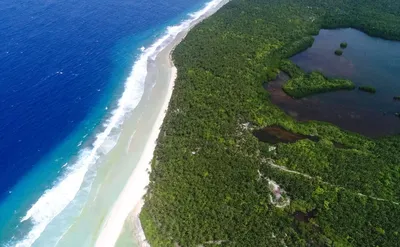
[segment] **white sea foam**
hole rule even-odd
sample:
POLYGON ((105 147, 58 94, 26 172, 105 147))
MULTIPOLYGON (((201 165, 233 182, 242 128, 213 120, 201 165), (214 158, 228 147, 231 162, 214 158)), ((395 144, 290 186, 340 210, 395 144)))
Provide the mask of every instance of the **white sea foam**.
POLYGON ((127 154, 129 153, 129 149, 133 140, 134 135, 135 137, 136 129, 131 135, 129 139, 128 143, 126 147, 126 150, 125 150, 127 154))
POLYGON ((32 229, 23 240, 19 241, 15 246, 20 247, 27 247, 32 245, 40 236, 47 226, 75 197, 84 181, 85 175, 90 166, 94 165, 101 155, 109 152, 114 146, 118 139, 119 133, 115 133, 122 123, 126 113, 134 109, 139 103, 144 91, 144 84, 147 72, 147 60, 158 51, 160 46, 165 46, 164 40, 160 39, 152 46, 144 51, 134 65, 132 71, 125 84, 125 89, 121 97, 118 102, 118 106, 112 113, 111 117, 106 121, 105 130, 97 135, 92 147, 82 150, 76 163, 70 166, 68 170, 62 178, 50 189, 46 190, 42 196, 32 206, 21 220, 21 222, 29 220, 33 223, 32 229))
POLYGON ((147 65, 149 59, 154 60, 158 53, 174 40, 179 33, 190 28, 193 24, 205 15, 211 10, 221 4, 225 0, 214 0, 209 3, 201 10, 189 15, 190 18, 180 23, 180 25, 168 27, 166 33, 153 44, 147 48, 142 47, 142 53, 134 65, 130 74, 125 83, 125 88, 116 108, 112 113, 110 118, 105 122, 104 131, 98 134, 91 148, 85 148, 80 152, 78 160, 67 168, 65 173, 51 189, 46 190, 42 196, 32 206, 21 220, 21 222, 30 220, 33 225, 31 231, 23 239, 14 245, 18 247, 29 247, 37 240, 50 222, 67 207, 68 204, 73 200, 80 189, 89 168, 94 165, 99 158, 105 153, 109 152, 117 142, 119 134, 118 129, 123 122, 125 114, 133 110, 138 104, 144 92, 144 84, 147 73, 147 65))
MULTIPOLYGON (((171 70, 171 79, 165 100, 161 108, 156 121, 152 123, 153 127, 150 136, 146 142, 144 150, 136 167, 127 182, 123 190, 114 204, 97 239, 95 247, 107 247, 114 246, 122 229, 125 220, 128 216, 131 210, 135 208, 133 216, 137 218, 143 203, 142 199, 149 181, 148 171, 150 168, 149 164, 153 156, 154 149, 156 145, 156 140, 159 134, 161 126, 167 110, 177 72, 174 66, 171 70)), ((165 43, 169 44, 174 41, 178 34, 182 33, 189 30, 194 25, 202 19, 218 9, 224 3, 228 2, 228 0, 214 0, 210 2, 201 10, 189 15, 189 19, 185 20, 176 26, 168 27, 165 35, 155 42, 152 47, 156 47, 155 52, 150 58, 154 60, 159 51, 166 47, 165 43)), ((144 241, 145 237, 142 229, 138 227, 136 236, 140 236, 140 246, 151 246, 144 241)))

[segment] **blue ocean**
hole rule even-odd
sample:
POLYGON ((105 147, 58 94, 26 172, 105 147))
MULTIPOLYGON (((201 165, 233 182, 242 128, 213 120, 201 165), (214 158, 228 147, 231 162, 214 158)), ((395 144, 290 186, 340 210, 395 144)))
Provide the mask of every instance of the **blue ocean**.
POLYGON ((186 18, 188 14, 201 8, 206 2, 205 0, 79 0, 56 1, 52 0, 0 1, 0 161, 0 246, 31 246, 15 244, 29 233, 29 229, 21 219, 30 214, 26 212, 80 157, 81 150, 96 141, 96 136, 104 130, 105 121, 117 106, 124 89, 124 83, 132 70, 132 66, 145 47, 149 45, 162 34, 167 26, 175 24, 186 18))

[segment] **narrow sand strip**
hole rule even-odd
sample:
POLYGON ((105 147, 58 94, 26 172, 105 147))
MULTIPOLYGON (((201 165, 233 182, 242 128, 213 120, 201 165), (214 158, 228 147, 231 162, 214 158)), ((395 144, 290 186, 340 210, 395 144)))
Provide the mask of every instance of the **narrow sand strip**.
POLYGON ((173 41, 158 54, 156 60, 157 66, 167 63, 170 68, 170 78, 168 88, 163 103, 156 121, 153 125, 152 131, 145 145, 145 148, 135 169, 114 205, 103 226, 96 242, 96 247, 109 247, 114 246, 123 228, 125 221, 130 213, 133 218, 138 221, 139 231, 136 235, 142 247, 149 246, 145 240, 145 236, 141 228, 138 218, 142 207, 144 203, 143 198, 146 192, 146 187, 149 183, 149 176, 148 172, 151 168, 150 165, 156 145, 156 143, 169 103, 173 90, 175 80, 177 76, 177 70, 172 61, 171 56, 172 51, 180 42, 192 27, 217 11, 221 7, 230 0, 213 0, 203 9, 200 17, 192 22, 189 27, 178 34, 173 41))
POLYGON ((149 164, 153 157, 153 153, 156 145, 156 140, 159 134, 162 123, 165 116, 172 93, 175 79, 177 75, 177 70, 173 66, 168 91, 163 104, 162 109, 153 127, 151 135, 149 138, 139 162, 133 173, 129 179, 118 200, 115 204, 101 233, 96 243, 96 246, 102 246, 107 247, 114 246, 116 241, 118 238, 124 224, 125 220, 132 209, 135 208, 135 213, 139 214, 143 203, 142 198, 146 191, 146 187, 149 182, 149 177, 147 171, 149 164), (137 203, 139 207, 134 207, 137 203))

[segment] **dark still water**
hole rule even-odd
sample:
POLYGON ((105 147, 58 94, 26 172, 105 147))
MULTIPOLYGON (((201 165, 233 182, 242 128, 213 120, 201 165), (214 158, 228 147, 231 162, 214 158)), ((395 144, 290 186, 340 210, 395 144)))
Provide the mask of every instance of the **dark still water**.
POLYGON ((348 28, 349 29, 325 30, 320 30, 319 35, 315 37, 315 41, 312 47, 305 51, 294 56, 290 59, 306 72, 319 71, 328 77, 351 79, 357 87, 366 85, 375 87, 377 91, 375 95, 357 90, 333 92, 316 95, 297 100, 291 98, 281 90, 281 86, 289 79, 286 75, 282 74, 274 81, 268 84, 266 88, 270 91, 272 102, 276 104, 299 121, 316 120, 330 122, 344 129, 360 133, 367 136, 376 137, 400 133, 400 118, 396 115, 400 110, 400 101, 394 101, 392 97, 400 95, 400 43, 371 37, 360 31, 348 28), (339 48, 341 42, 347 42, 348 46, 344 51, 342 56, 335 56, 334 51, 339 48))

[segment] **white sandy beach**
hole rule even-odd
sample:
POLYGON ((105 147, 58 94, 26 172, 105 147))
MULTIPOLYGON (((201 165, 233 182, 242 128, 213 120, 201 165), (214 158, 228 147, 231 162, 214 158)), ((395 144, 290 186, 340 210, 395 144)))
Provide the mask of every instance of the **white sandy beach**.
MULTIPOLYGON (((192 27, 214 13, 221 7, 229 1, 227 0, 214 0, 209 3, 201 10, 190 15, 190 19, 183 21, 180 25, 168 28, 169 30, 178 29, 178 32, 170 38, 173 38, 165 48, 158 53, 155 59, 155 68, 148 68, 148 77, 153 73, 152 79, 156 78, 156 83, 162 83, 163 79, 168 84, 168 88, 158 100, 162 101, 157 118, 153 123, 150 122, 146 124, 152 125, 151 133, 146 141, 145 146, 138 163, 119 196, 113 205, 101 229, 96 242, 96 247, 109 247, 115 245, 120 235, 125 221, 130 214, 129 218, 140 223, 138 219, 143 203, 143 197, 146 192, 146 187, 149 182, 149 172, 151 168, 150 163, 152 159, 157 140, 163 120, 165 116, 173 90, 175 80, 177 76, 177 70, 174 66, 171 58, 171 54, 173 50, 185 36, 192 27), (165 79, 165 70, 163 73, 158 67, 167 66, 169 71, 169 78, 165 79)), ((145 236, 143 232, 136 232, 136 236, 140 246, 150 246, 145 240, 145 236)), ((138 230, 141 231, 141 226, 138 230)))
POLYGON ((116 241, 118 238, 122 229, 125 220, 132 209, 134 209, 134 214, 137 216, 140 212, 141 206, 143 205, 142 198, 146 191, 145 189, 149 182, 149 176, 147 172, 150 168, 149 164, 152 159, 154 150, 156 145, 156 140, 159 134, 162 123, 172 94, 174 83, 177 73, 175 67, 171 67, 172 71, 169 84, 169 87, 160 112, 156 121, 153 126, 152 132, 146 144, 143 152, 138 164, 119 197, 117 201, 114 205, 110 214, 106 222, 96 243, 96 246, 114 246, 116 241))
POLYGON ((30 246, 85 247, 102 246, 109 247, 113 246, 124 247, 148 246, 138 217, 144 203, 143 200, 149 180, 150 164, 163 121, 172 95, 177 72, 171 58, 172 51, 181 41, 192 27, 214 13, 230 0, 210 0, 201 10, 189 14, 181 22, 174 26, 169 26, 151 43, 142 43, 146 46, 132 52, 137 55, 128 78, 124 78, 122 93, 115 91, 116 102, 110 108, 106 107, 100 112, 107 112, 102 124, 91 130, 94 134, 86 139, 88 133, 80 137, 78 153, 65 164, 56 181, 40 195, 32 205, 27 205, 27 210, 18 221, 29 232, 21 238, 11 240, 10 246, 32 247, 30 246))

